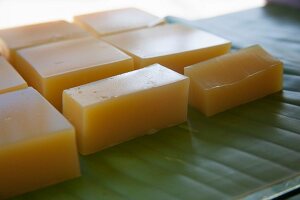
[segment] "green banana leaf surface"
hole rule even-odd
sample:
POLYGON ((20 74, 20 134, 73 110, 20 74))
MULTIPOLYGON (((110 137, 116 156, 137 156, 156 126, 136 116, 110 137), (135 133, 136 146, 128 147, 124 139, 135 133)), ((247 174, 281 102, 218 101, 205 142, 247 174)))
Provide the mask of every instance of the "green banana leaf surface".
POLYGON ((274 56, 284 61, 284 87, 283 91, 210 117, 205 117, 193 108, 189 108, 188 121, 178 126, 162 130, 155 134, 142 137, 88 156, 80 156, 82 177, 19 196, 13 199, 41 200, 39 199, 60 200, 76 199, 89 200, 95 199, 112 200, 128 199, 133 200, 166 200, 233 199, 252 199, 273 198, 290 190, 300 188, 300 19, 300 11, 291 8, 268 5, 262 8, 257 8, 214 18, 195 21, 189 21, 173 17, 166 17, 170 23, 181 23, 211 32, 228 39, 232 41, 234 50, 256 44, 260 44, 274 56))

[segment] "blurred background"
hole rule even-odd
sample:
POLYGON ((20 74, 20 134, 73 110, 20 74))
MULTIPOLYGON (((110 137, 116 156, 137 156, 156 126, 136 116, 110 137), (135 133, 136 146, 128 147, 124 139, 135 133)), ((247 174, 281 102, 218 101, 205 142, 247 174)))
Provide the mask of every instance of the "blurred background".
POLYGON ((261 6, 265 4, 265 0, 147 0, 149 1, 143 0, 0 0, 0 29, 27 24, 47 21, 59 19, 65 19, 71 21, 73 16, 76 15, 92 12, 127 7, 136 7, 161 17, 169 15, 191 19, 198 19, 211 17, 261 6))

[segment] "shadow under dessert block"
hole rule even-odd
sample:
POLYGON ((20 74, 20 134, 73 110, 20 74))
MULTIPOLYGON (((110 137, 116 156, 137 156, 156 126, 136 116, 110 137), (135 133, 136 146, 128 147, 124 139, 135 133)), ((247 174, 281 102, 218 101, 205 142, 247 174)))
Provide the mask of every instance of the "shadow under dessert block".
POLYGON ((88 33, 77 26, 68 22, 60 20, 61 21, 55 21, 23 26, 17 27, 0 30, 0 51, 14 66, 14 60, 15 52, 19 49, 35 46, 48 43, 70 39, 78 38, 81 37, 85 37, 89 35, 88 33))
POLYGON ((82 15, 74 17, 74 22, 87 31, 94 35, 98 37, 129 31, 137 29, 146 28, 154 25, 161 22, 160 18, 144 11, 134 8, 124 8, 115 10, 99 12, 87 14, 82 15))
POLYGON ((80 176, 80 169, 76 141, 75 131, 72 125, 50 104, 34 89, 29 87, 29 88, 3 94, 0 94, 0 128, 1 126, 0 143, 0 199, 4 199, 54 184, 73 178, 80 176))
POLYGON ((4 57, 0 56, 0 94, 13 91, 16 90, 23 89, 27 87, 27 83, 25 81, 17 72, 6 60, 4 57))
POLYGON ((105 79, 78 87, 65 90, 63 94, 63 113, 76 128, 78 145, 80 153, 85 155, 90 154, 133 138, 147 134, 151 134, 161 129, 179 124, 187 120, 188 91, 189 85, 189 79, 182 75, 160 65, 156 64, 151 66, 105 79))
POLYGON ((35 88, 51 103, 58 109, 61 110, 62 96, 63 90, 115 75, 127 72, 133 70, 133 62, 131 57, 109 44, 90 37, 64 41, 23 49, 16 52, 16 63, 15 67, 27 82, 27 83, 35 88))
POLYGON ((135 69, 138 69, 147 66, 151 64, 158 63, 175 71, 183 74, 184 67, 227 53, 231 47, 231 43, 227 40, 207 32, 197 29, 176 24, 162 25, 150 28, 132 31, 113 35, 100 38, 118 47, 134 58, 135 69))
POLYGON ((235 52, 220 56, 185 68, 185 75, 190 77, 191 82, 190 86, 189 99, 190 104, 198 109, 207 116, 210 116, 234 107, 257 99, 281 90, 282 89, 283 69, 283 64, 279 59, 274 58, 258 45, 255 45, 235 52))

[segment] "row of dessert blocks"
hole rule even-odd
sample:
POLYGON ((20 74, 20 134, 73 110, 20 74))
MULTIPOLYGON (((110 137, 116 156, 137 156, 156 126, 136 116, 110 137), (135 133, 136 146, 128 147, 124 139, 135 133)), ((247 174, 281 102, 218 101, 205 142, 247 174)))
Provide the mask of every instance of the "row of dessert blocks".
POLYGON ((272 57, 259 46, 255 46, 232 53, 228 53, 232 44, 224 39, 203 31, 180 25, 162 24, 159 18, 134 8, 89 14, 75 17, 74 22, 84 29, 64 21, 58 21, 8 29, 0 31, 0 51, 14 67, 14 69, 4 58, 0 58, 0 95, 0 126, 0 199, 19 194, 62 181, 80 175, 77 153, 77 145, 80 153, 86 155, 141 135, 153 133, 160 129, 178 124, 186 121, 188 102, 208 116, 277 91, 282 88, 282 63, 272 57), (61 111, 68 120, 63 117, 57 110, 61 111), (46 101, 47 99, 55 108, 46 101))

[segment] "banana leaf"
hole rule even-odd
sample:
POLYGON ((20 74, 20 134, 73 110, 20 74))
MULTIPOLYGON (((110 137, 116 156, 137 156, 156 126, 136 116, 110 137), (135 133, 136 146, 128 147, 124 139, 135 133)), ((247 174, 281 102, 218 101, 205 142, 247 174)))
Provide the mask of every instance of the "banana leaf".
POLYGON ((90 200, 94 199, 113 200, 123 199, 142 200, 170 200, 183 199, 187 200, 212 199, 250 199, 273 198, 292 190, 300 187, 300 38, 300 11, 291 8, 268 5, 262 8, 257 8, 214 18, 195 21, 189 21, 173 17, 166 17, 170 23, 180 23, 206 30, 226 38, 232 41, 234 50, 254 44, 260 44, 276 57, 282 60, 285 64, 284 75, 284 90, 248 104, 232 109, 209 118, 205 117, 193 108, 189 108, 188 121, 178 126, 162 130, 156 134, 142 137, 88 156, 80 156, 82 172, 82 177, 19 196, 13 199, 39 200, 44 199, 62 200, 75 199, 90 200))

